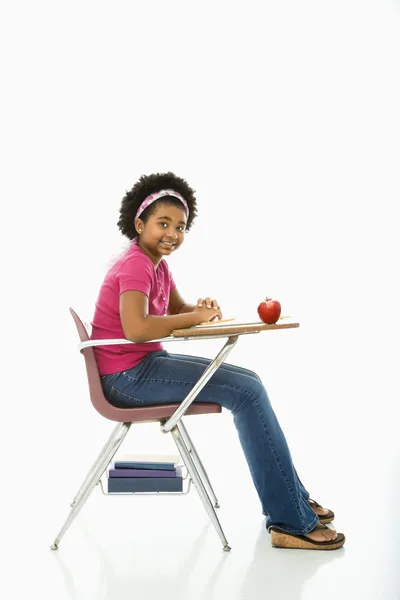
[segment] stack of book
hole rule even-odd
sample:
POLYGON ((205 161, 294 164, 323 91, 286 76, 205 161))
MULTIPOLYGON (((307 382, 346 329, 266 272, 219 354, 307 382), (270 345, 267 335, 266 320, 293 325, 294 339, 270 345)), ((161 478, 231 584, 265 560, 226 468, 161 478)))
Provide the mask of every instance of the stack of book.
POLYGON ((108 474, 108 493, 158 492, 182 492, 183 488, 182 479, 182 468, 174 461, 166 461, 161 459, 157 461, 147 460, 134 460, 124 459, 118 460, 111 465, 108 474))

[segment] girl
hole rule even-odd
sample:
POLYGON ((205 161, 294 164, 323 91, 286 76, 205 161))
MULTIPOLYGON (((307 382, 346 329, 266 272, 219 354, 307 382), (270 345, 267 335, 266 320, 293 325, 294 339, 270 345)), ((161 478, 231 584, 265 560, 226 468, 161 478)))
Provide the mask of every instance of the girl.
MULTIPOLYGON (((149 340, 166 337, 175 329, 185 328, 223 317, 218 301, 209 297, 199 299, 196 305, 186 303, 178 290, 164 258, 178 251, 197 214, 194 190, 182 179, 170 173, 142 176, 122 200, 118 228, 133 243, 109 270, 99 292, 92 324, 92 339, 125 338, 137 343, 130 345, 112 345, 94 348, 105 397, 114 406, 125 408, 164 403, 183 401, 210 363, 210 359, 168 353, 159 342, 143 343, 149 340)), ((345 541, 344 536, 324 524, 333 520, 334 513, 310 499, 294 468, 288 446, 265 389, 258 375, 246 369, 223 363, 196 397, 196 402, 217 403, 231 411, 239 437, 264 513, 267 517, 266 525, 274 545, 291 548, 302 546, 309 549, 338 549, 345 541)))

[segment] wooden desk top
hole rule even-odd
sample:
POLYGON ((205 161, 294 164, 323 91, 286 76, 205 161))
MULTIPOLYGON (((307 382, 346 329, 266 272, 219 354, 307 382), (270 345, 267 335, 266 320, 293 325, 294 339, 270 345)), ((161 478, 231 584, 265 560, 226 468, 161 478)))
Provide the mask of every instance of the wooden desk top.
POLYGON ((172 330, 172 337, 194 337, 218 335, 219 336, 232 336, 236 334, 264 331, 265 330, 271 330, 295 328, 299 327, 299 323, 292 320, 278 320, 277 323, 269 325, 260 321, 250 323, 244 323, 240 321, 218 325, 204 325, 181 329, 172 330))

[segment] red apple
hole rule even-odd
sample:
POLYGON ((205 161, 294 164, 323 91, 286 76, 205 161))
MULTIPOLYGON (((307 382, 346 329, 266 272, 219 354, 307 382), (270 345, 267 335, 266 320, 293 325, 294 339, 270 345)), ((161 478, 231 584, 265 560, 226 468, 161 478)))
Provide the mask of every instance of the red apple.
POLYGON ((271 298, 266 298, 265 301, 260 303, 257 310, 260 318, 262 321, 268 324, 273 324, 277 322, 280 316, 281 312, 281 307, 280 303, 276 300, 272 300, 271 298))

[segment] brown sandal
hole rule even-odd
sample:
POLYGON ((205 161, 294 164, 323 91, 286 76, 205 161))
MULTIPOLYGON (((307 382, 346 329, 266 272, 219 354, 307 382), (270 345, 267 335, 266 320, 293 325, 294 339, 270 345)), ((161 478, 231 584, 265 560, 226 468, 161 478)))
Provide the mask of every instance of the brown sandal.
MULTIPOLYGON (((287 533, 273 527, 270 528, 271 536, 271 541, 273 546, 278 548, 295 549, 324 550, 332 550, 340 548, 345 543, 345 536, 341 533, 337 533, 336 539, 325 542, 320 542, 314 541, 303 535, 295 535, 287 533)), ((313 531, 316 529, 328 528, 326 525, 319 523, 313 531)))
MULTIPOLYGON (((335 517, 334 512, 327 508, 328 512, 328 513, 324 515, 318 515, 319 519, 319 522, 323 524, 329 523, 333 521, 335 517)), ((324 508, 314 500, 310 498, 307 499, 308 503, 312 506, 319 508, 324 508)))
MULTIPOLYGON (((319 518, 319 522, 323 524, 329 523, 333 521, 335 517, 334 512, 327 508, 328 512, 326 515, 317 515, 319 518)), ((324 508, 314 500, 308 498, 308 503, 312 503, 312 505, 319 508, 324 508)), ((266 513, 262 512, 264 516, 267 516, 266 513)))

